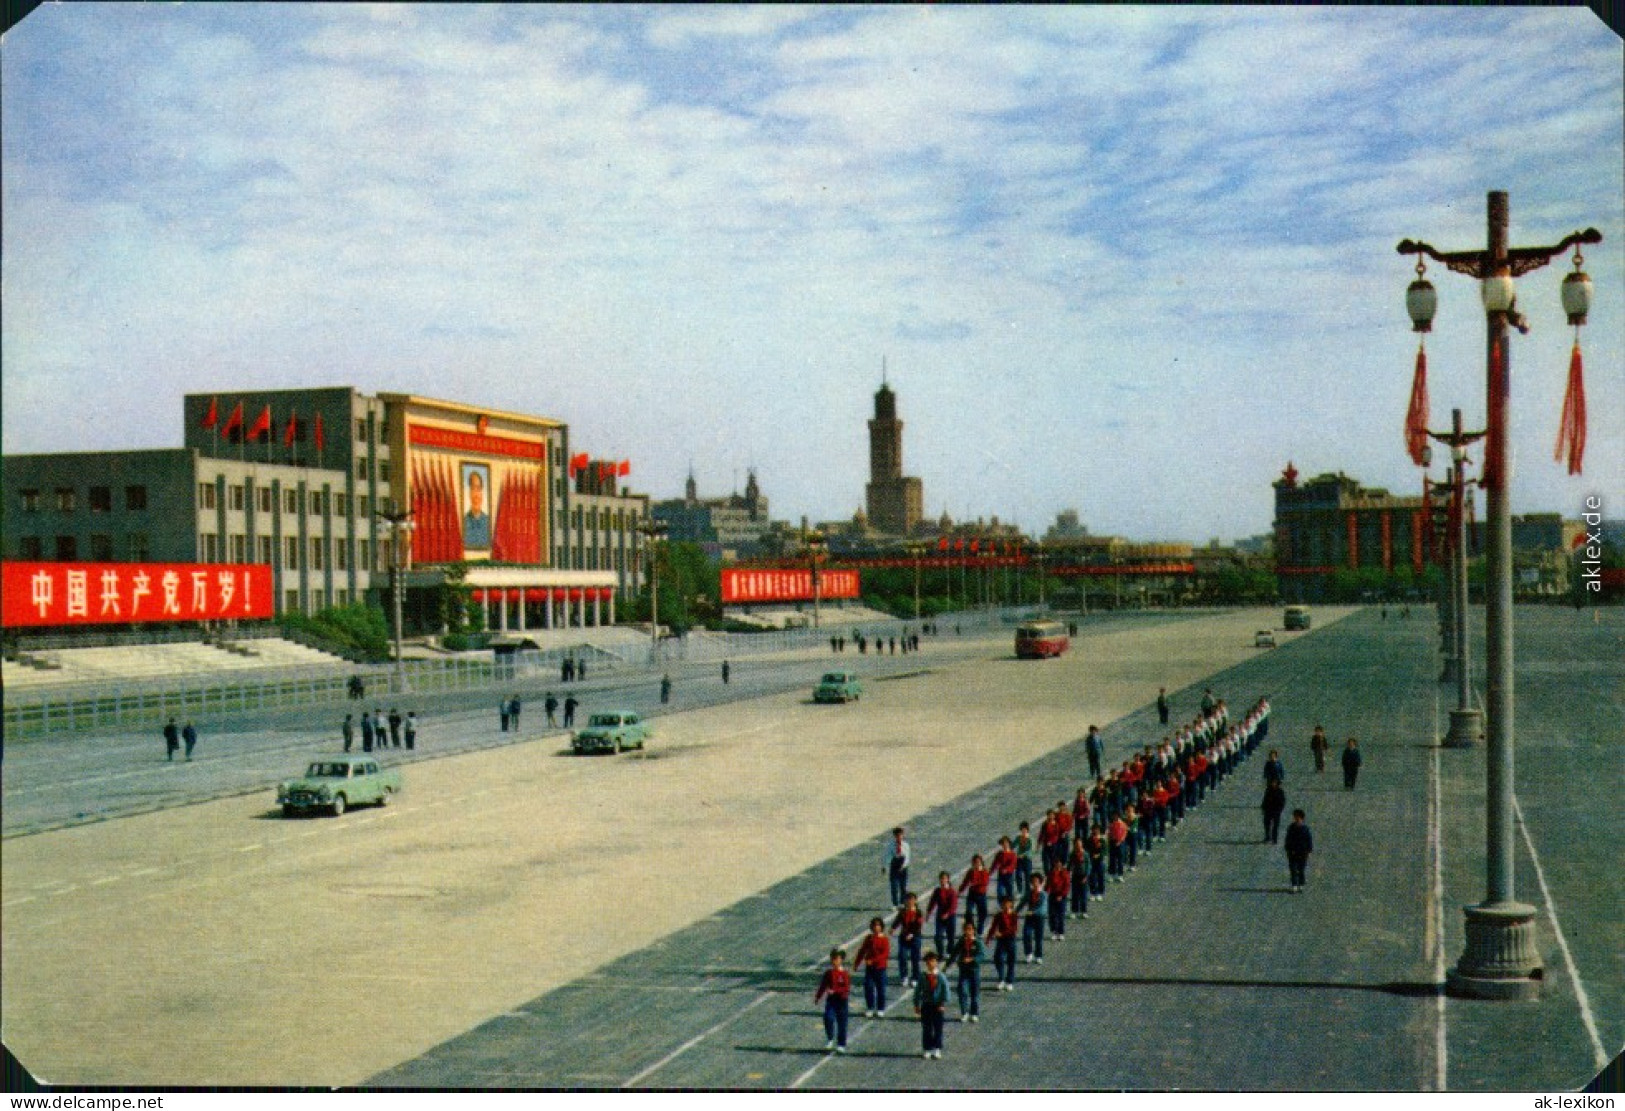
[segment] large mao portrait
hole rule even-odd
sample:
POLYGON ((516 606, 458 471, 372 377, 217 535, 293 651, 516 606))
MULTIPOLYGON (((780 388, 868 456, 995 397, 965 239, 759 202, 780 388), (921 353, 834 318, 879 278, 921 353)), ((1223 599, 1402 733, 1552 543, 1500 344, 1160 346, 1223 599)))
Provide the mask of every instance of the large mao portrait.
POLYGON ((465 550, 488 550, 491 546, 491 479, 489 463, 461 463, 461 479, 463 514, 463 546, 465 550))

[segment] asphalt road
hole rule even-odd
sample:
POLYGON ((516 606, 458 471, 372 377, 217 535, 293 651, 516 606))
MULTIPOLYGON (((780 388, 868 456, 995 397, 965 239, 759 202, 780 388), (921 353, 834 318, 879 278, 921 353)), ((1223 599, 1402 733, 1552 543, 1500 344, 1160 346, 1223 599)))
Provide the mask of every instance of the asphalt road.
MULTIPOLYGON (((1459 905, 1482 897, 1483 754, 1436 748, 1443 721, 1430 621, 1366 612, 1215 676, 1211 684, 1235 705, 1268 693, 1277 707, 1269 740, 1287 759, 1289 805, 1307 808, 1317 845, 1305 894, 1289 894, 1281 851, 1259 843, 1259 757, 1251 761, 1049 951, 1043 967, 1022 965, 1014 993, 984 993, 984 1019, 974 1027, 950 1023, 945 1060, 920 1060, 917 1026, 897 987, 884 1020, 854 1019, 850 1054, 828 1056, 813 995, 822 958, 832 944, 851 944, 885 898, 876 867, 880 841, 856 847, 372 1078, 367 1086, 666 1088, 1352 1090, 1566 1090, 1585 1084, 1625 1040, 1618 861, 1625 844, 1616 816, 1622 770, 1614 748, 1624 687, 1621 613, 1592 626, 1561 610, 1520 612, 1520 798, 1529 841, 1520 847, 1519 896, 1540 906, 1547 989, 1537 1003, 1449 1001, 1437 989, 1463 947, 1459 905), (1315 775, 1306 740, 1318 722, 1338 740, 1358 735, 1366 762, 1356 791, 1344 791, 1336 768, 1315 775)), ((921 877, 953 869, 1077 786, 1084 753, 1072 744, 908 821, 921 877)), ((1115 741, 1150 739, 1157 731, 1149 706, 1109 727, 1115 741)), ((1177 695, 1176 709, 1190 709, 1198 688, 1177 695)))

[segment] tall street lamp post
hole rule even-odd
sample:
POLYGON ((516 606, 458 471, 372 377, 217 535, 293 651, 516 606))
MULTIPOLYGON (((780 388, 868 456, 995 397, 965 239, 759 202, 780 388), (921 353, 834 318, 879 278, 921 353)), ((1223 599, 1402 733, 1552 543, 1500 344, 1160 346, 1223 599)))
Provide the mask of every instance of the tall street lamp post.
POLYGON ((1539 995, 1543 969, 1534 938, 1535 907, 1516 901, 1514 884, 1513 799, 1514 780, 1512 554, 1509 492, 1511 463, 1507 440, 1510 417, 1510 359, 1508 325, 1527 333, 1527 323, 1515 307, 1514 277, 1540 268, 1573 245, 1600 243, 1602 236, 1594 227, 1572 234, 1553 247, 1516 248, 1508 247, 1509 203, 1507 192, 1494 190, 1487 195, 1487 247, 1481 250, 1442 253, 1423 241, 1402 240, 1396 247, 1400 254, 1426 256, 1479 281, 1486 315, 1487 349, 1487 419, 1485 458, 1480 485, 1487 492, 1487 670, 1487 733, 1486 778, 1487 894, 1482 904, 1465 908, 1466 950, 1447 978, 1450 991, 1463 996, 1498 999, 1532 999, 1539 995))
POLYGON ((666 522, 650 518, 637 525, 637 531, 645 537, 645 546, 650 578, 651 610, 651 661, 657 660, 660 656, 658 598, 658 559, 659 543, 666 537, 669 527, 666 522))
POLYGON ((1047 608, 1046 595, 1045 566, 1048 555, 1041 543, 1035 545, 1032 558, 1037 567, 1038 587, 1038 602, 1041 611, 1047 608))
POLYGON ((395 664, 394 683, 396 692, 406 692, 408 687, 404 669, 402 626, 403 622, 404 564, 406 544, 415 526, 412 512, 401 509, 392 499, 376 512, 376 516, 388 525, 391 536, 390 576, 394 629, 395 664))
POLYGON ((810 566, 810 576, 813 599, 813 626, 816 630, 821 627, 820 616, 820 565, 827 555, 827 541, 822 533, 815 530, 805 534, 804 545, 810 566))
POLYGON ((914 566, 914 618, 917 623, 921 620, 921 579, 922 557, 928 546, 924 541, 909 541, 906 546, 907 550, 912 558, 914 566))
POLYGON ((1468 545, 1465 472, 1467 461, 1467 446, 1484 436, 1483 431, 1468 433, 1463 430, 1460 408, 1452 410, 1452 429, 1449 433, 1428 432, 1431 438, 1450 447, 1452 460, 1450 491, 1454 533, 1450 539, 1453 552, 1450 588, 1454 599, 1454 658, 1453 677, 1457 686, 1457 708, 1451 711, 1451 725, 1444 743, 1452 747, 1471 747, 1481 735, 1482 729, 1480 712, 1470 705, 1470 642, 1467 619, 1469 603, 1467 563, 1468 545))

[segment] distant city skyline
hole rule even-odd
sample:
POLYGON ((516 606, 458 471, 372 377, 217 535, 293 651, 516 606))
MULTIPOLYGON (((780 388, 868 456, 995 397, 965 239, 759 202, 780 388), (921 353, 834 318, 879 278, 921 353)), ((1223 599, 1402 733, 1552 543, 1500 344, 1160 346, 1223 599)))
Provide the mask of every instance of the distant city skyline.
MULTIPOLYGON (((753 467, 783 519, 841 520, 865 506, 869 406, 885 367, 904 414, 907 472, 924 482, 924 517, 999 518, 1040 536, 1068 508, 1091 532, 1143 539, 1234 540, 1270 530, 1273 481, 1290 460, 1304 477, 1336 471, 1399 494, 1420 489, 1401 434, 1416 347, 1402 303, 1414 262, 1393 249, 1406 236, 1454 251, 1483 245, 1485 191, 1510 192, 1513 245, 1546 244, 1587 225, 1605 236, 1585 257, 1597 298, 1584 333, 1590 429, 1584 476, 1570 479, 1552 459, 1572 335, 1557 305, 1566 257, 1518 282, 1532 334, 1514 339, 1513 511, 1576 514, 1585 495, 1625 493, 1625 48, 1587 8, 1119 8, 185 5, 41 6, 5 36, 0 81, 3 204, 0 450, 7 454, 177 445, 179 397, 216 389, 356 385, 560 418, 583 450, 633 462, 629 484, 657 499, 677 496, 692 466, 706 489, 753 467)), ((1432 266, 1442 305, 1428 347, 1433 424, 1483 421, 1483 323, 1472 282, 1432 266)))

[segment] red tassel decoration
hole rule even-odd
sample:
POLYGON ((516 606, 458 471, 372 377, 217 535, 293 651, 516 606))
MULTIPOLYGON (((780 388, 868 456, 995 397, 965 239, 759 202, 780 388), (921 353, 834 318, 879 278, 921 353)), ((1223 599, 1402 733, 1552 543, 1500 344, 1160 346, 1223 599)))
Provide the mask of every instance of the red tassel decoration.
POLYGON ((1554 456, 1555 460, 1562 461, 1566 447, 1568 474, 1573 475, 1581 474, 1586 437, 1586 414, 1581 351, 1577 341, 1573 347, 1565 397, 1563 403, 1560 430, 1554 456))
POLYGON ((1413 462, 1419 466, 1424 465, 1424 453, 1428 442, 1427 427, 1429 412, 1429 405, 1426 376, 1427 372, 1425 349, 1419 346, 1409 407, 1405 424, 1405 438, 1407 450, 1413 462))

